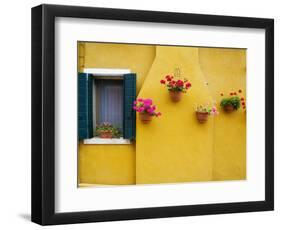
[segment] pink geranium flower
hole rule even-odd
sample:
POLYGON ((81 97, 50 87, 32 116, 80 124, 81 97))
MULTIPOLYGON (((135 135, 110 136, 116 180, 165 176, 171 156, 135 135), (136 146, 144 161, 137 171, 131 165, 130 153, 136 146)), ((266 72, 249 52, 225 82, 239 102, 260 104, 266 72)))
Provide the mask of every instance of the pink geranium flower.
POLYGON ((133 109, 137 112, 142 113, 146 113, 152 116, 156 116, 157 117, 161 115, 161 113, 160 112, 156 112, 156 107, 153 103, 152 99, 149 98, 145 99, 140 98, 135 101, 134 102, 133 109))
POLYGON ((211 109, 210 114, 213 115, 218 115, 219 113, 216 107, 214 105, 211 109))

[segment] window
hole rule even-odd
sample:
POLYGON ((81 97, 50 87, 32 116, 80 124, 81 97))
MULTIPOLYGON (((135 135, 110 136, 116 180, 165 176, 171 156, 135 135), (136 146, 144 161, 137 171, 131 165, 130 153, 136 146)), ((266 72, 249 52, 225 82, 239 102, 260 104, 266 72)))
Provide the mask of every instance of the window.
POLYGON ((122 144, 131 143, 127 140, 131 140, 135 138, 135 113, 132 106, 136 96, 136 74, 132 73, 127 73, 128 71, 123 70, 124 74, 120 70, 116 71, 101 71, 101 69, 88 69, 88 73, 78 73, 78 134, 79 140, 84 140, 84 143, 89 144, 122 144), (118 128, 121 138, 101 138, 101 136, 97 137, 96 127, 104 122, 107 122, 117 128, 118 128))
POLYGON ((98 125, 104 122, 108 122, 122 131, 123 125, 123 80, 121 79, 111 80, 113 79, 96 79, 95 82, 95 94, 93 99, 96 99, 96 113, 94 117, 96 116, 96 124, 98 125))

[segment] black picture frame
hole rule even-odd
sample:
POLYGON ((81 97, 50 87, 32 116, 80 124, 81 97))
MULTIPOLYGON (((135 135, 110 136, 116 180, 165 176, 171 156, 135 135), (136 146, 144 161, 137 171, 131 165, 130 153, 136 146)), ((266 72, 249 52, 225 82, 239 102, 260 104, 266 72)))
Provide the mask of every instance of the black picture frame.
POLYGON ((91 222, 170 217, 231 213, 274 210, 274 204, 274 23, 273 19, 239 17, 163 12, 102 8, 54 5, 40 5, 32 8, 32 207, 31 211, 33 222, 43 225, 65 224, 91 222), (54 44, 55 30, 55 17, 62 17, 117 20, 145 22, 183 24, 219 26, 265 29, 265 88, 266 92, 265 101, 265 180, 265 200, 234 203, 227 203, 164 207, 131 209, 62 213, 55 213, 55 90, 55 48, 54 44))

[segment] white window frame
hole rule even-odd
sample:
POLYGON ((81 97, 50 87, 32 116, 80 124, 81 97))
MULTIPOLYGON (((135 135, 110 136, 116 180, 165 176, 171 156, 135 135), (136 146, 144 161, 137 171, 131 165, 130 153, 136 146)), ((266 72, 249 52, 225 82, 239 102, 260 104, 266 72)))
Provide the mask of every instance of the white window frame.
MULTIPOLYGON (((121 76, 125 74, 131 73, 131 70, 129 69, 108 68, 107 68, 84 68, 83 72, 91 74, 96 77, 116 77, 121 76)), ((131 144, 131 140, 127 139, 122 138, 124 137, 119 138, 115 138, 109 139, 104 138, 92 137, 94 138, 84 139, 83 143, 86 144, 101 144, 105 145, 110 144, 131 144)))

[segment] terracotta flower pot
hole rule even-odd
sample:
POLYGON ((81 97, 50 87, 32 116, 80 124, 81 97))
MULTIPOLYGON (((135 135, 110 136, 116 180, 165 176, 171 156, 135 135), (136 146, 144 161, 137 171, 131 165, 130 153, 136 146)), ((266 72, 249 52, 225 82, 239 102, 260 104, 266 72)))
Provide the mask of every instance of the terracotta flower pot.
POLYGON ((99 135, 100 138, 112 138, 113 136, 112 132, 110 131, 103 131, 105 132, 101 132, 99 135))
POLYGON ((145 124, 150 123, 153 117, 153 116, 147 113, 139 113, 140 120, 145 124))
POLYGON ((181 100, 182 96, 182 92, 180 91, 169 91, 170 97, 173 102, 179 102, 181 100))
POLYGON ((208 119, 209 113, 207 112, 200 112, 196 111, 196 116, 199 123, 205 123, 208 119))
POLYGON ((230 104, 226 105, 223 107, 225 112, 230 113, 234 111, 234 106, 230 104))

